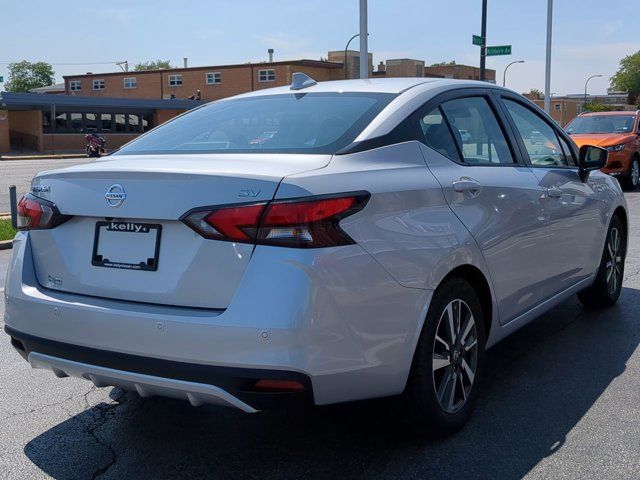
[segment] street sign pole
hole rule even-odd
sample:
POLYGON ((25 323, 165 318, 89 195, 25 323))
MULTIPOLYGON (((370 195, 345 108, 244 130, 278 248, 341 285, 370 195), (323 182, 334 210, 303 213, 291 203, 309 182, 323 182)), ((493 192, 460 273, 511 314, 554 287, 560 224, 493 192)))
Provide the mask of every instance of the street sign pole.
POLYGON ((483 81, 485 80, 486 72, 486 47, 487 43, 486 39, 487 15, 487 0, 482 0, 482 16, 481 35, 482 43, 480 46, 480 80, 483 81))

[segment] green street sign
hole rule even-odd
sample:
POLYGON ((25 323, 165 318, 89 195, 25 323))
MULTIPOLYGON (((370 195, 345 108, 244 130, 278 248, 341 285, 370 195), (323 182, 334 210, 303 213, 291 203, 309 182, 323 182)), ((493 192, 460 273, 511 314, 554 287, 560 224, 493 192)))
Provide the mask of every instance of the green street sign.
POLYGON ((502 46, 491 46, 487 47, 486 51, 486 55, 489 56, 507 55, 511 55, 512 51, 512 46, 510 45, 504 45, 502 46))
POLYGON ((473 35, 472 38, 472 43, 473 45, 482 46, 482 38, 481 36, 473 35))

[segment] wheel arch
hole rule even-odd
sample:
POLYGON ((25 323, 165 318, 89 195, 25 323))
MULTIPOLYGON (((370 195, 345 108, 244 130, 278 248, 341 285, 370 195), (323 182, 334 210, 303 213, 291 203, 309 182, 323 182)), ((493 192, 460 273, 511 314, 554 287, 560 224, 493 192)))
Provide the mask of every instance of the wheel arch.
POLYGON ((483 313, 483 319, 485 330, 485 339, 489 338, 493 321, 494 308, 492 291, 488 280, 482 271, 476 266, 469 264, 465 264, 457 267, 450 271, 440 282, 438 288, 447 280, 454 277, 461 278, 467 281, 472 287, 478 295, 483 313))
POLYGON ((625 236, 628 236, 628 222, 627 213, 626 209, 622 206, 618 206, 614 211, 612 217, 612 218, 616 216, 619 218, 623 226, 624 230, 625 236))

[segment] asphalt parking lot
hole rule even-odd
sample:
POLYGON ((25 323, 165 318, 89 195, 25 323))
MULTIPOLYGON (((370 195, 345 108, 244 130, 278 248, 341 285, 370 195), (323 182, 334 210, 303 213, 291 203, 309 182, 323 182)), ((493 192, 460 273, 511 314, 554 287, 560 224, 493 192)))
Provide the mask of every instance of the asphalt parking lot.
POLYGON ((74 158, 72 159, 52 159, 22 160, 0 161, 0 213, 9 212, 10 208, 8 192, 10 185, 16 185, 19 198, 29 190, 31 179, 40 171, 66 167, 88 162, 89 158, 74 158))
MULTIPOLYGON (((637 479, 640 475, 640 248, 640 193, 628 193, 631 216, 630 242, 623 292, 618 306, 603 312, 587 311, 573 298, 488 351, 489 371, 476 412, 465 430, 446 440, 424 440, 403 436, 385 415, 386 402, 366 402, 289 412, 271 412, 249 415, 232 410, 207 406, 195 408, 184 402, 155 398, 146 400, 118 389, 93 387, 90 383, 74 379, 58 379, 50 372, 31 369, 9 344, 7 337, 0 334, 0 478, 110 479, 209 478, 428 478, 637 479)), ((4 275, 12 251, 0 251, 0 292, 4 285, 4 275)), ((5 305, 0 299, 0 319, 5 305)))

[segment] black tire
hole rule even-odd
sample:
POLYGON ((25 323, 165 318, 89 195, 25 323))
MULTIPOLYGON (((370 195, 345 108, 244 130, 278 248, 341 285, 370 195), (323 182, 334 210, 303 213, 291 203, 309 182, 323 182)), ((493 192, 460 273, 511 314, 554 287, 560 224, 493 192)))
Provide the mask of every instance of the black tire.
MULTIPOLYGON (((483 313, 478 296, 472 286, 465 279, 454 277, 445 281, 435 292, 418 342, 406 388, 399 402, 400 424, 407 430, 419 435, 440 436, 450 435, 463 427, 472 413, 478 393, 478 387, 483 375, 485 335, 483 313), (455 301, 463 301, 459 304, 458 311, 466 312, 467 307, 472 314, 473 328, 461 339, 466 341, 466 346, 461 344, 459 334, 456 346, 444 347, 452 338, 446 338, 446 343, 436 339, 437 332, 446 335, 449 315, 446 308, 455 301), (453 395, 460 400, 450 409, 450 399, 451 389, 446 390, 453 385, 453 395), (461 357, 473 371, 472 383, 468 383, 471 376, 465 370, 461 357), (448 366, 434 368, 434 361, 449 362, 448 366), (441 320, 445 322, 445 330, 441 330, 441 320), (442 401, 439 397, 438 390, 442 391, 442 401), (444 380, 449 382, 442 388, 444 380), (454 356, 456 349, 460 354, 454 356)), ((465 318, 458 322, 457 328, 461 333, 465 326, 465 318)), ((451 311, 454 318, 458 315, 454 306, 451 311)))
POLYGON ((624 267, 627 243, 627 236, 622 222, 618 216, 613 216, 608 230, 603 253, 596 279, 592 285, 584 290, 578 293, 578 298, 584 306, 591 308, 606 308, 611 306, 616 303, 620 295, 624 276, 624 267), (615 258, 616 266, 615 270, 611 270, 611 260, 615 258), (618 235, 618 246, 616 247, 615 235, 618 235))
POLYGON ((633 191, 637 189, 640 185, 640 157, 636 154, 634 154, 629 167, 629 171, 625 177, 624 181, 624 185, 627 190, 633 191))

